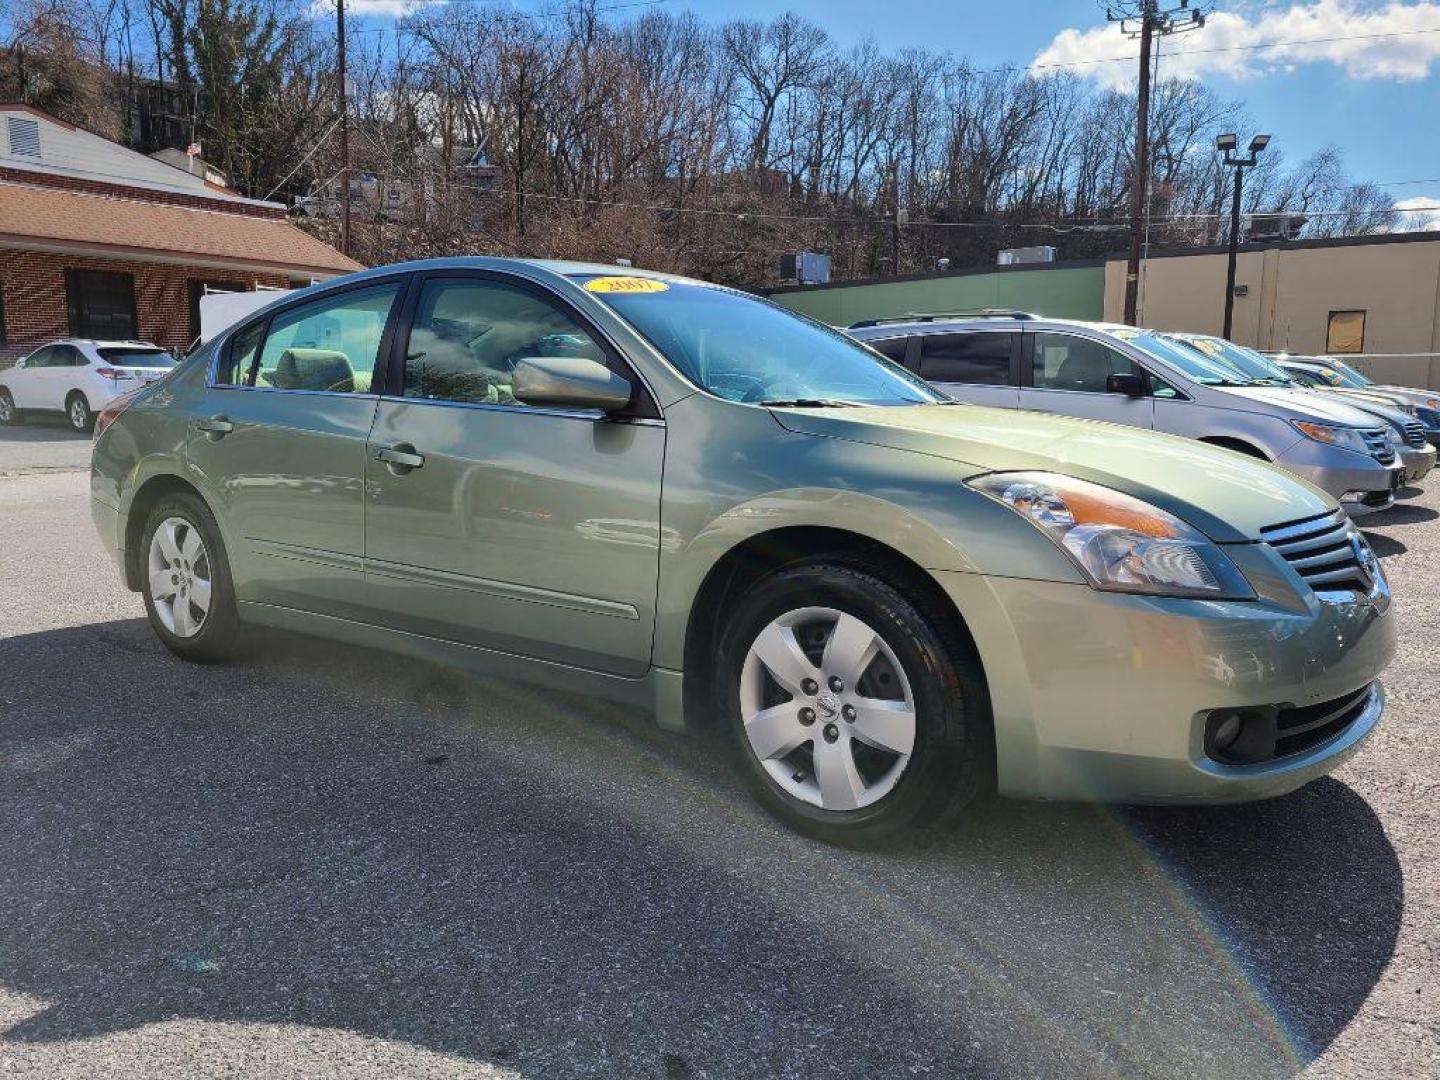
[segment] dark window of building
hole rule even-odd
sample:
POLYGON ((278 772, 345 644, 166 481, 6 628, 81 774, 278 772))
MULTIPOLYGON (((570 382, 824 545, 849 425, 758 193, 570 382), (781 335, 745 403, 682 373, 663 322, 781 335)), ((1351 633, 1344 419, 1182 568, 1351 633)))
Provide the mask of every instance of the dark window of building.
POLYGON ((920 374, 926 381, 990 385, 1007 385, 1011 383, 1010 370, 1013 335, 1002 331, 927 335, 921 339, 920 374))
POLYGON ((70 334, 75 337, 116 340, 132 340, 138 337, 133 278, 131 274, 88 270, 66 269, 65 274, 70 334))
POLYGON ((907 351, 908 337, 897 337, 882 340, 866 341, 868 345, 896 363, 903 365, 907 351))
POLYGON ((1358 354, 1364 352, 1364 342, 1366 310, 1343 310, 1329 312, 1326 349, 1327 354, 1358 354))

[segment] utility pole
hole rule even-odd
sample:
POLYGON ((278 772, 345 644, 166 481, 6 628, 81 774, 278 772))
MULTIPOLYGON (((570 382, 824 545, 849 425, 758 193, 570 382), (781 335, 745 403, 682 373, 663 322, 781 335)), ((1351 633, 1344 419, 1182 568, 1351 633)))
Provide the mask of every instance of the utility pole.
POLYGON ((336 0, 340 124, 342 203, 342 229, 341 250, 348 257, 351 252, 351 211, 348 94, 346 71, 346 52, 344 0, 336 0))
POLYGON ((1133 325, 1137 322, 1138 291, 1149 173, 1149 149, 1148 126, 1153 42, 1156 35, 1164 36, 1203 28, 1206 12, 1199 4, 1193 9, 1189 0, 1180 0, 1177 7, 1161 8, 1158 0, 1126 0, 1106 8, 1106 17, 1111 22, 1118 22, 1125 36, 1138 40, 1140 46, 1136 138, 1130 197, 1130 237, 1125 286, 1124 322, 1133 325))
POLYGON ((1233 154, 1238 140, 1234 133, 1220 135, 1216 140, 1216 150, 1224 154, 1223 165, 1233 168, 1234 172, 1230 231, 1229 236, 1226 290, 1224 299, 1223 336, 1228 341, 1231 337, 1242 198, 1242 180, 1244 169, 1254 167, 1258 162, 1258 155, 1266 148, 1271 137, 1267 134, 1256 135, 1250 143, 1248 157, 1241 158, 1233 154))

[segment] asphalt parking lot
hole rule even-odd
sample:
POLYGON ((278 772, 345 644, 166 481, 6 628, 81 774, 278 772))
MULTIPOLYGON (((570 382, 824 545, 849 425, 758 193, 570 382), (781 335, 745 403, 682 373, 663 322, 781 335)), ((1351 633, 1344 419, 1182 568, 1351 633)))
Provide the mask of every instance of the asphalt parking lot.
POLYGON ((1440 482, 1365 526, 1392 579, 1404 645, 1388 676, 1390 712, 1366 750, 1336 775, 1274 802, 1222 809, 1148 810, 997 802, 943 841, 884 855, 821 848, 773 824, 743 796, 715 740, 662 734, 639 716, 381 654, 289 637, 258 640, 251 658, 224 668, 186 666, 161 649, 100 549, 88 519, 87 443, 53 425, 0 430, 0 1076, 38 1077, 215 1076, 877 1076, 881 1075, 1440 1076, 1440 482))

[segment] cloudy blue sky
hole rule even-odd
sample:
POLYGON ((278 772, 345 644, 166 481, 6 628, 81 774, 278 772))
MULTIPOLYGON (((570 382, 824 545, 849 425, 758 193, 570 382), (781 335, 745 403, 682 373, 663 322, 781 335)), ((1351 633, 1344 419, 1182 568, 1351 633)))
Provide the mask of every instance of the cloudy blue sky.
MULTIPOLYGON (((1259 130, 1269 131, 1291 161, 1332 143, 1341 149, 1352 176, 1384 183, 1398 203, 1440 207, 1440 0, 1218 0, 1204 30, 1167 40, 1162 47, 1161 74, 1201 79, 1224 95, 1244 101, 1259 130)), ((1133 85, 1136 64, 1093 62, 1134 54, 1136 46, 1105 21, 1103 0, 728 0, 599 0, 615 7, 611 18, 633 17, 660 4, 670 10, 686 9, 715 22, 741 17, 769 19, 790 9, 824 27, 843 47, 870 38, 886 49, 913 46, 949 51, 970 58, 976 66, 1071 64, 1091 78, 1112 85, 1133 85)), ((495 0, 528 11, 544 10, 546 0, 495 0)), ((346 0, 390 9, 407 0, 346 0)))

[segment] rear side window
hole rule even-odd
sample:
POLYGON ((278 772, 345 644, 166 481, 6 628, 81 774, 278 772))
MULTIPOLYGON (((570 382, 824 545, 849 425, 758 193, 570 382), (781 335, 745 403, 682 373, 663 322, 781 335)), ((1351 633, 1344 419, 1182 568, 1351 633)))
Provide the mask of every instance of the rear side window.
POLYGON ((96 350, 102 359, 109 363, 138 367, 150 367, 154 368, 173 367, 177 360, 173 355, 163 350, 151 349, 135 349, 111 347, 102 347, 96 350))
POLYGON ((1038 331, 1034 336, 1034 388, 1080 392, 1105 393, 1108 375, 1133 373, 1135 367, 1127 356, 1097 341, 1072 335, 1038 331))
POLYGON ((398 282, 373 288, 349 291, 284 311, 272 317, 252 385, 282 389, 350 393, 369 393, 379 347, 389 315, 400 288, 398 282))
POLYGON ((928 381, 989 385, 1007 385, 1011 382, 1010 367, 1013 334, 977 332, 929 335, 921 338, 920 376, 928 381))
POLYGON ((265 322, 261 321, 241 331, 231 340, 221 361, 216 367, 215 385, 247 386, 253 385, 255 361, 265 328, 265 322))

